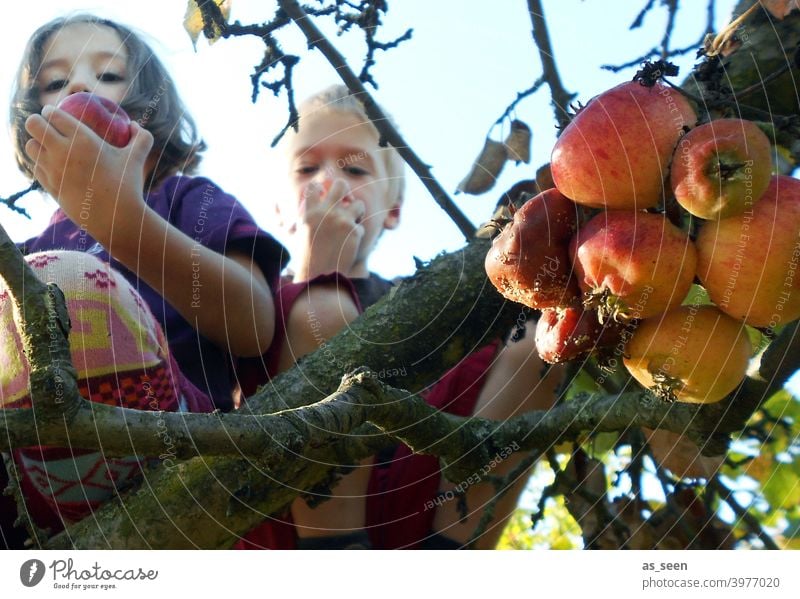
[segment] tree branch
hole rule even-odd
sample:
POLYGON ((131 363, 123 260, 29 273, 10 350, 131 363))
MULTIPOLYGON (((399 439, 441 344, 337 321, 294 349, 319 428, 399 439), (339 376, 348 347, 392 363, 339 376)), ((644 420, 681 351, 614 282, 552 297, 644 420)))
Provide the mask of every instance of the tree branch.
POLYGON ((70 322, 63 293, 53 284, 46 285, 38 279, 4 229, 0 225, 0 274, 8 287, 14 307, 14 318, 29 366, 31 398, 41 420, 48 423, 63 420, 67 423, 77 410, 77 403, 67 399, 77 397, 77 373, 72 365, 68 339, 70 322))
POLYGON ((550 88, 555 117, 559 127, 563 129, 571 120, 567 108, 576 95, 566 91, 563 86, 555 62, 541 0, 528 0, 528 8, 532 24, 532 34, 538 49, 543 71, 543 77, 550 88))
MULTIPOLYGON (((508 331, 519 315, 520 308, 505 301, 488 283, 482 266, 489 242, 476 239, 462 251, 439 257, 401 285, 313 355, 303 358, 295 368, 276 377, 245 403, 239 414, 268 414, 283 409, 309 405, 334 392, 342 373, 364 364, 380 374, 384 383, 417 391, 436 380, 463 357, 508 331)), ((146 485, 122 500, 113 500, 53 542, 54 546, 69 546, 73 541, 81 547, 224 547, 296 497, 298 493, 330 479, 331 464, 350 463, 373 454, 387 439, 372 429, 363 436, 349 434, 345 442, 330 443, 328 437, 317 447, 308 449, 315 459, 298 459, 298 452, 286 450, 281 459, 263 449, 257 456, 195 458, 147 473, 146 485)), ((304 438, 299 429, 286 445, 295 450, 304 438)), ((163 415, 175 419, 175 426, 180 426, 179 416, 163 415)), ((279 443, 271 439, 267 445, 279 443)))

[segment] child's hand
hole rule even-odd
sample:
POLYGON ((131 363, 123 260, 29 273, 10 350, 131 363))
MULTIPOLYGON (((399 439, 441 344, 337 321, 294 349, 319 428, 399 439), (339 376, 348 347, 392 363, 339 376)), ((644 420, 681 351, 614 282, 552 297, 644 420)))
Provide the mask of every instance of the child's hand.
POLYGON ((337 271, 347 276, 356 262, 364 235, 364 228, 361 223, 365 213, 365 207, 363 201, 351 198, 349 185, 345 179, 335 179, 331 184, 328 180, 324 186, 317 182, 310 182, 304 190, 300 208, 300 221, 297 226, 296 236, 300 245, 295 280, 300 281, 309 279, 318 275, 337 271))
POLYGON ((25 151, 35 162, 34 175, 44 189, 54 197, 69 218, 84 229, 107 248, 116 227, 121 235, 123 230, 136 231, 146 205, 143 196, 146 161, 153 143, 152 135, 135 123, 131 125, 131 141, 125 148, 118 148, 106 143, 87 126, 69 114, 51 106, 45 106, 41 115, 33 115, 26 121, 26 129, 32 137, 25 146, 25 151))

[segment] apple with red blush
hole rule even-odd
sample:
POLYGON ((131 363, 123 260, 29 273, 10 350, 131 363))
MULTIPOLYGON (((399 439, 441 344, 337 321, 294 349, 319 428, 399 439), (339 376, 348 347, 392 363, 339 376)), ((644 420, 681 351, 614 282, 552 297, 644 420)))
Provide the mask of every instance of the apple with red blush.
POLYGON ((67 96, 58 103, 57 107, 73 116, 89 127, 106 142, 117 147, 124 147, 129 143, 131 136, 130 126, 131 122, 130 117, 118 104, 104 97, 87 92, 78 92, 67 96))
POLYGON ((552 151, 551 166, 553 180, 561 193, 579 204, 602 209, 643 209, 656 206, 664 194, 665 180, 674 150, 685 130, 693 127, 697 119, 694 109, 680 92, 660 82, 647 86, 637 81, 631 81, 617 86, 600 94, 583 107, 560 135, 552 151))
POLYGON ((768 138, 754 122, 738 119, 728 118, 715 120, 697 127, 681 139, 672 161, 671 182, 676 200, 692 215, 708 220, 713 220, 739 215, 752 206, 766 192, 771 176, 771 146, 768 138))

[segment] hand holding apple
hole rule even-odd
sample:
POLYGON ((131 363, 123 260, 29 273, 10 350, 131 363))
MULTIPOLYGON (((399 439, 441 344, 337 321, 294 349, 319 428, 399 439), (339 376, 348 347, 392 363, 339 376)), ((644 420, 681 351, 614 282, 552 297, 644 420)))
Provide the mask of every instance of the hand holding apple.
MULTIPOLYGON (((153 135, 135 123, 126 124, 125 134, 131 136, 123 148, 106 142, 68 112, 49 105, 42 108, 42 114, 32 114, 26 121, 25 127, 31 138, 26 142, 25 151, 34 161, 33 174, 42 187, 56 200, 67 217, 84 228, 91 237, 107 247, 112 237, 121 241, 128 235, 138 235, 138 229, 131 223, 139 223, 146 208, 144 197, 146 164, 153 144, 153 135)), ((115 137, 115 143, 121 143, 121 138, 115 137)))
POLYGON ((129 143, 131 136, 130 128, 131 120, 125 111, 114 102, 104 97, 87 92, 79 92, 66 96, 56 107, 70 114, 91 128, 94 132, 108 143, 117 147, 124 147, 129 143))

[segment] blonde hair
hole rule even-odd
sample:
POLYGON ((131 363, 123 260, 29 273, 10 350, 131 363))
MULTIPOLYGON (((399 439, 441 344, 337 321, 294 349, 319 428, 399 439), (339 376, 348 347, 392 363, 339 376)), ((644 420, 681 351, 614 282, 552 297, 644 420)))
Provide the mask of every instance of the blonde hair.
MULTIPOLYGON (((330 111, 353 116, 369 125, 379 137, 378 132, 367 115, 363 102, 344 85, 333 85, 318 92, 305 100, 298 108, 299 115, 298 126, 303 127, 303 117, 330 111)), ((383 160, 387 175, 388 195, 391 203, 402 203, 405 186, 405 163, 395 147, 388 145, 380 149, 379 156, 383 160)), ((394 124, 392 118, 384 111, 390 123, 394 124)))

